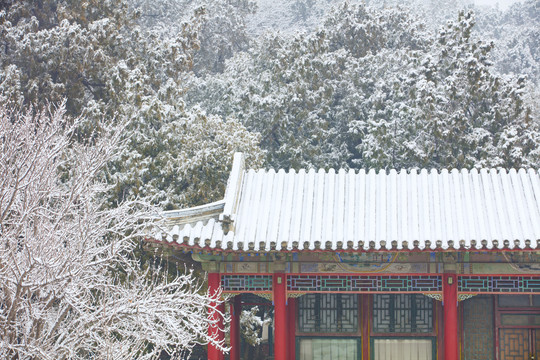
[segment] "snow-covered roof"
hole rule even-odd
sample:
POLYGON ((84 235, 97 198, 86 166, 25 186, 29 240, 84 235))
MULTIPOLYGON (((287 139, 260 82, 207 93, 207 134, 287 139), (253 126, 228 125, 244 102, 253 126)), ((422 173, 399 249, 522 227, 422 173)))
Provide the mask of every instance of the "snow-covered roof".
POLYGON ((154 236, 155 240, 187 247, 240 251, 359 250, 389 250, 516 249, 537 249, 540 236, 540 174, 534 170, 447 170, 395 171, 355 170, 324 171, 244 170, 244 156, 238 152, 235 157, 224 200, 195 208, 165 213, 168 229, 154 236))

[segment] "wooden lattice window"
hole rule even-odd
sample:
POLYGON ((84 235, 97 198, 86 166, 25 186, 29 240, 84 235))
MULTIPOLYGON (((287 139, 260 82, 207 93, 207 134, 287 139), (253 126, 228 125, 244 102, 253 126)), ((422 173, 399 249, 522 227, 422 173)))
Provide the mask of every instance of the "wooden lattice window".
POLYGON ((463 349, 464 359, 469 360, 492 360, 494 357, 494 336, 493 299, 491 295, 486 295, 482 296, 477 296, 462 302, 463 310, 463 328, 464 334, 463 339, 464 345, 463 349))
POLYGON ((391 337, 387 338, 372 338, 372 354, 371 359, 378 360, 396 359, 405 360, 431 360, 436 359, 435 348, 435 338, 409 337, 391 337))
POLYGON ((299 326, 299 332, 304 333, 358 333, 358 296, 351 294, 307 294, 299 298, 298 304, 299 326))
POLYGON ((332 337, 298 337, 297 347, 298 353, 296 359, 303 360, 326 360, 330 359, 349 360, 359 360, 361 357, 361 341, 360 337, 350 337, 346 338, 332 337))
POLYGON ((499 307, 527 308, 530 307, 540 307, 540 295, 523 295, 513 294, 511 295, 498 295, 498 301, 499 307))
POLYGON ((374 295, 373 314, 373 332, 386 334, 397 333, 433 333, 433 299, 419 294, 378 294, 374 295))

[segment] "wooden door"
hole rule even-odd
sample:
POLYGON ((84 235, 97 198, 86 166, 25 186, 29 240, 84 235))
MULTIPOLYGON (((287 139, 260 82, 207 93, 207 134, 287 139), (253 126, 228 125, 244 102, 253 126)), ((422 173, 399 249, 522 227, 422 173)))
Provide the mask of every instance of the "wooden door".
POLYGON ((499 360, 535 360, 539 359, 540 353, 540 329, 516 328, 500 328, 499 345, 499 360))

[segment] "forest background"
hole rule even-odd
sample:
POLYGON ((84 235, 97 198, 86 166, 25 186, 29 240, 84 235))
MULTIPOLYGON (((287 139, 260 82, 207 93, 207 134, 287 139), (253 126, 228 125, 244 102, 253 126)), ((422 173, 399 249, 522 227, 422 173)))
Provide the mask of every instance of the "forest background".
MULTIPOLYGON (((234 151, 245 152, 248 167, 298 168, 371 168, 382 169, 504 167, 540 167, 540 1, 525 0, 505 9, 475 6, 467 0, 392 0, 378 1, 298 0, 82 0, 7 0, 0 3, 0 104, 4 118, 17 119, 14 110, 44 122, 60 117, 74 120, 68 137, 79 144, 94 145, 111 134, 107 127, 118 127, 113 140, 119 144, 93 176, 109 186, 100 195, 99 209, 123 209, 127 202, 144 200, 147 205, 166 211, 210 202, 222 198, 234 151)), ((62 168, 58 182, 72 176, 62 168)), ((12 245, 16 254, 20 239, 12 245)), ((147 344, 139 347, 148 353, 147 344)))
POLYGON ((478 8, 464 0, 398 0, 360 3, 325 0, 281 0, 277 1, 225 0, 200 0, 4 1, 0 8, 0 102, 6 105, 38 108, 66 101, 66 115, 85 119, 85 128, 79 131, 79 137, 89 136, 97 121, 106 118, 130 125, 124 134, 130 143, 108 167, 109 181, 116 185, 110 204, 136 196, 146 196, 163 209, 174 209, 208 202, 221 198, 234 151, 246 152, 249 166, 284 168, 404 168, 539 167, 540 2, 527 0, 502 11, 495 8, 478 8))

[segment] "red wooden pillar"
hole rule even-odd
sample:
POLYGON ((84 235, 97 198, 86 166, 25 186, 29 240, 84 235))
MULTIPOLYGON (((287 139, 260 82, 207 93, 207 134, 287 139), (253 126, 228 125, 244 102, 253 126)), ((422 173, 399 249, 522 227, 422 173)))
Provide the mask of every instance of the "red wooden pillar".
POLYGON ((288 360, 288 342, 287 319, 286 292, 286 275, 283 273, 275 273, 273 276, 273 291, 274 313, 274 360, 288 360))
POLYGON ((230 305, 231 320, 230 327, 230 344, 231 348, 230 353, 230 360, 240 360, 240 326, 241 304, 241 295, 238 295, 233 298, 233 301, 230 305))
POLYGON ((443 312, 444 334, 444 360, 459 360, 458 328, 458 318, 457 307, 458 303, 457 294, 457 276, 454 274, 443 274, 443 312))
MULTIPOLYGON (((217 323, 209 326, 209 336, 219 341, 223 341, 224 337, 223 327, 223 320, 222 315, 215 311, 210 311, 209 316, 210 320, 217 320, 217 323)), ((220 277, 219 273, 208 273, 208 288, 210 296, 214 296, 219 292, 220 286, 220 277)), ((224 354, 220 351, 213 345, 209 343, 208 348, 208 360, 221 360, 224 358, 224 354)), ((223 312, 224 308, 224 304, 220 304, 218 308, 219 311, 223 312)), ((215 306, 216 302, 214 302, 210 305, 215 306)))
MULTIPOLYGON (((219 332, 219 340, 224 342, 223 343, 225 346, 224 338, 225 340, 225 334, 223 330, 225 328, 223 322, 223 318, 221 315, 219 318, 219 329, 223 329, 219 332)), ((225 304, 223 301, 218 307, 218 309, 221 314, 225 314, 226 309, 225 308, 225 304)), ((219 360, 224 360, 225 356, 224 352, 219 351, 219 360)))
POLYGON ((437 356, 436 360, 444 360, 444 321, 443 316, 444 312, 442 302, 440 301, 435 301, 436 320, 437 350, 437 356))
POLYGON ((372 296, 368 294, 364 294, 359 296, 361 305, 361 323, 362 325, 361 330, 362 352, 362 359, 370 359, 370 322, 372 313, 370 303, 372 296))
POLYGON ((296 331, 296 298, 288 298, 287 303, 288 338, 289 354, 289 360, 295 360, 296 354, 296 337, 295 339, 296 331))

